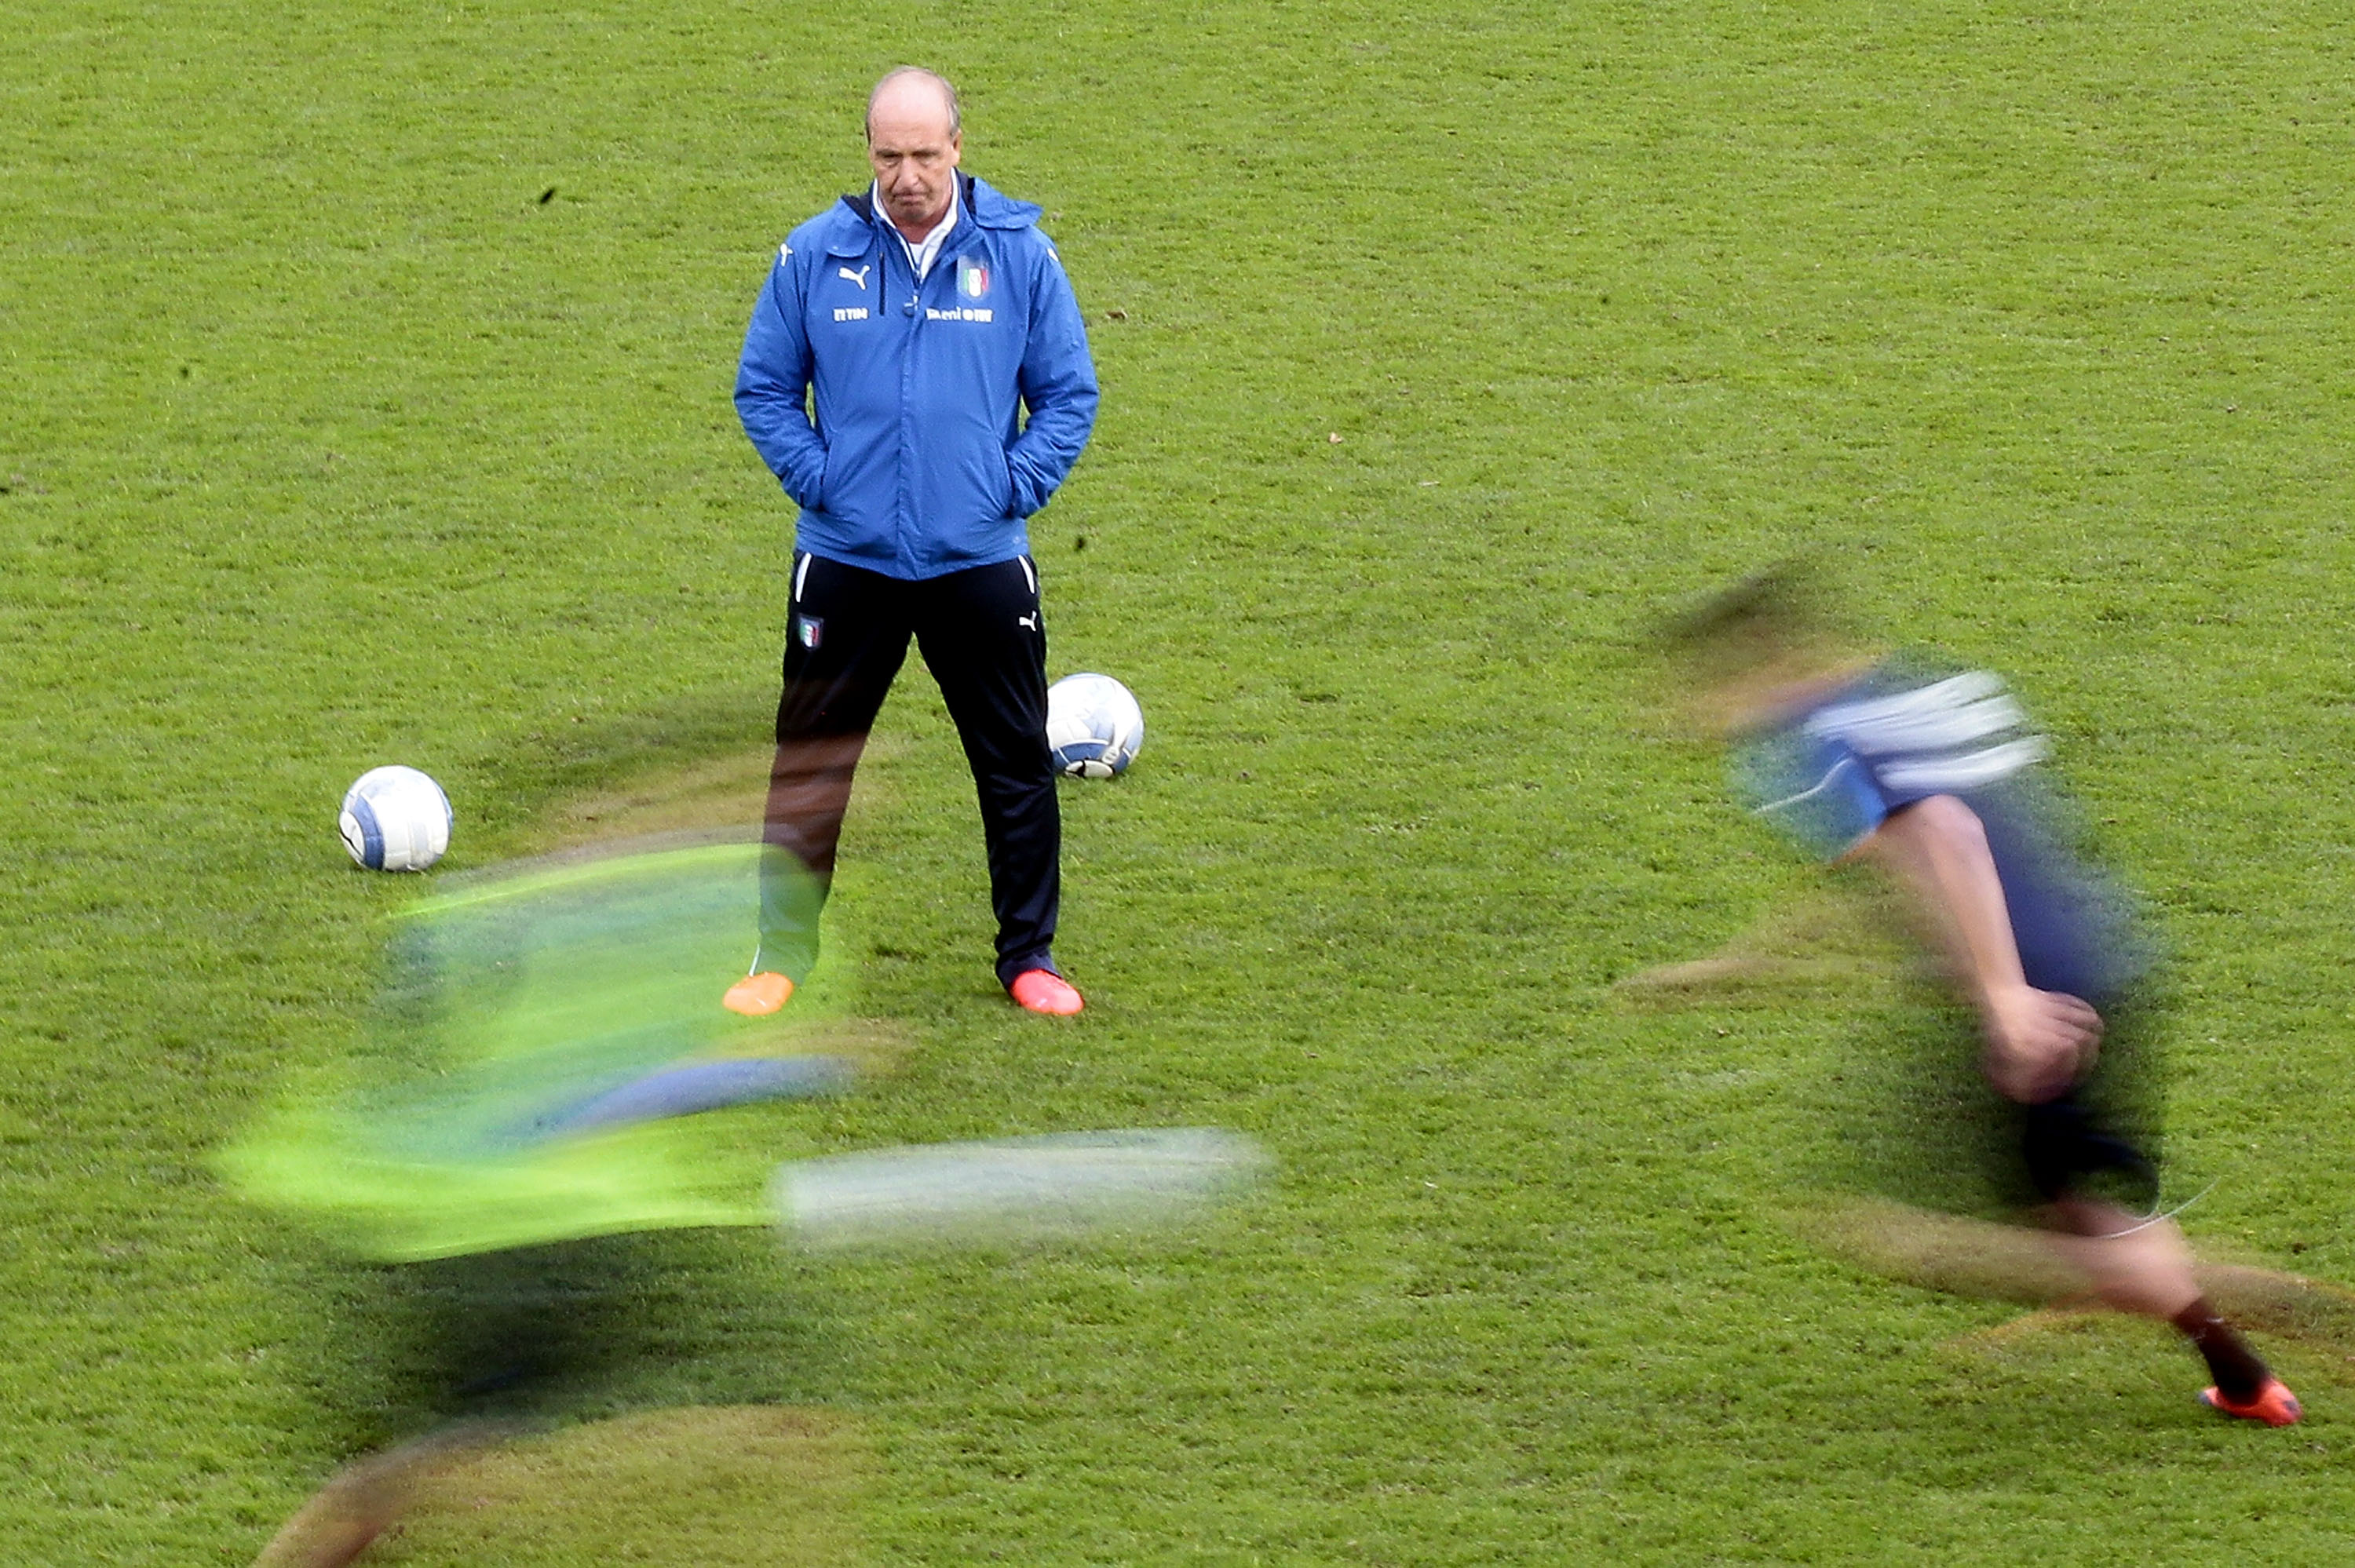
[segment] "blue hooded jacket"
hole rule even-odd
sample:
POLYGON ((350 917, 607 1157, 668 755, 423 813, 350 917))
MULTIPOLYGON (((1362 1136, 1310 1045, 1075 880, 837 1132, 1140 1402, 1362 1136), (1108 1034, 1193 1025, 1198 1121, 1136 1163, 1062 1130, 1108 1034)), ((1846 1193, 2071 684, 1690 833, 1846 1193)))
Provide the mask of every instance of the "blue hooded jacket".
POLYGON ((746 433, 799 508, 797 549, 910 581, 1012 559, 1029 551, 1025 518, 1042 508, 1071 471, 1091 434, 1099 395, 1081 312, 1051 241, 1035 228, 1039 207, 1009 198, 971 175, 959 175, 960 218, 920 285, 899 238, 865 194, 850 196, 791 233, 751 313, 734 396, 746 433))

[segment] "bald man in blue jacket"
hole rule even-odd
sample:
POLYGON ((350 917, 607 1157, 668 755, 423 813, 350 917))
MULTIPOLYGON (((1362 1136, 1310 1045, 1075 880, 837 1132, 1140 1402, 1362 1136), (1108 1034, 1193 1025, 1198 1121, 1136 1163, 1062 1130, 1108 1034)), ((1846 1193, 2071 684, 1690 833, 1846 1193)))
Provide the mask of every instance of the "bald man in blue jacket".
POLYGON ((935 73, 905 67, 884 77, 869 99, 866 130, 874 184, 800 226, 780 248, 746 335, 734 398, 748 436, 799 510, 790 581, 791 601, 765 838, 794 863, 764 881, 760 952, 725 1005, 754 1016, 781 1009, 816 961, 818 924, 858 753, 913 636, 958 728, 979 794, 996 923, 996 976, 1016 1002, 1034 1012, 1071 1015, 1084 1005, 1052 959, 1060 892, 1060 818, 1046 732, 1045 635, 1026 524, 1065 480, 1091 435, 1099 395, 1080 308, 1036 206, 1013 200, 961 170, 961 119, 954 87, 935 73))

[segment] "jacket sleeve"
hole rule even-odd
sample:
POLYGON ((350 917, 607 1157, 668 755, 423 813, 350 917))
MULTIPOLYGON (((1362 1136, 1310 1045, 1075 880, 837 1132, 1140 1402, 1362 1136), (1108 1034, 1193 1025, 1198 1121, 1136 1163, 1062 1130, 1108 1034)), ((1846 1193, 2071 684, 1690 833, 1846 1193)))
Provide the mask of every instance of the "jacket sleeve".
POLYGON ((1040 511, 1067 477, 1090 438, 1099 400, 1099 387, 1089 352, 1082 315, 1068 279, 1050 245, 1040 236, 1025 350, 1018 387, 1029 416, 1026 427, 1007 453, 1016 514, 1026 516, 1040 511))
POLYGON ((781 248, 780 257, 756 302, 745 340, 733 397, 743 428, 758 452, 797 505, 815 510, 820 503, 826 453, 825 444, 807 415, 806 399, 814 371, 814 357, 804 322, 801 282, 789 251, 781 248))

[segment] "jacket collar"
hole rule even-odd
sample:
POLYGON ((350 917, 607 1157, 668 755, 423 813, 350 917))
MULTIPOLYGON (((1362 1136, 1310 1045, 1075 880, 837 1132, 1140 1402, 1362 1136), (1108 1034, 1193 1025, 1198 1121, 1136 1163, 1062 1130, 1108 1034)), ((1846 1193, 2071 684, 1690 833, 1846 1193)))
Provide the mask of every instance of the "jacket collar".
MULTIPOLYGON (((979 228, 1018 229, 1033 227, 1042 213, 1039 206, 1009 197, 975 176, 960 171, 958 176, 958 195, 965 215, 979 228)), ((872 227, 889 221, 879 216, 868 191, 844 195, 841 201, 863 224, 872 227)), ((956 243, 953 233, 951 244, 956 243)))

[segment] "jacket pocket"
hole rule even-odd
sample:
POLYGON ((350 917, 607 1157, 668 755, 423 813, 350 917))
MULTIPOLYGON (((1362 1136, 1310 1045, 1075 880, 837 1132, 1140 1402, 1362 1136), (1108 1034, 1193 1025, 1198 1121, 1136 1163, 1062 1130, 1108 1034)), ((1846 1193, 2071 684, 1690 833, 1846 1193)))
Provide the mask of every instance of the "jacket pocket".
POLYGON ((1011 467, 1010 453, 1001 450, 1001 459, 998 468, 1001 482, 997 498, 999 516, 1025 514, 1018 503, 1018 493, 1011 467))

